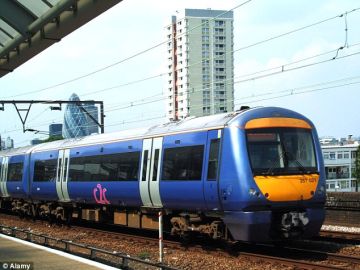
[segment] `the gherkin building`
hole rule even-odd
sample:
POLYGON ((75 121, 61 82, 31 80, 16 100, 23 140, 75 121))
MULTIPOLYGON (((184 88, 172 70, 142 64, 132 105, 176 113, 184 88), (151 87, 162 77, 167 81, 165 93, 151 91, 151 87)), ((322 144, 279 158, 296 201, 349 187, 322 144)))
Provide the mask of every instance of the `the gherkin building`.
MULTIPOLYGON (((74 138, 81 137, 93 134, 99 132, 98 126, 85 112, 81 110, 77 104, 73 104, 69 103, 66 107, 64 115, 64 121, 62 134, 64 138, 74 138)), ((83 108, 91 114, 93 118, 98 119, 98 109, 95 105, 91 104, 83 104, 83 108)), ((69 101, 80 101, 79 97, 74 92, 70 97, 69 101)))

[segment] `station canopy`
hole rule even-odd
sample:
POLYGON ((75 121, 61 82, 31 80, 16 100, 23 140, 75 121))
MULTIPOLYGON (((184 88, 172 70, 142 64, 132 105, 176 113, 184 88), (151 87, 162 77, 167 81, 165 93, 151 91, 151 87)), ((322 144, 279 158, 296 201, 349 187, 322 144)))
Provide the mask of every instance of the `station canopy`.
POLYGON ((0 0, 0 77, 4 76, 31 58, 55 43, 60 41, 64 37, 102 13, 123 0, 0 0))

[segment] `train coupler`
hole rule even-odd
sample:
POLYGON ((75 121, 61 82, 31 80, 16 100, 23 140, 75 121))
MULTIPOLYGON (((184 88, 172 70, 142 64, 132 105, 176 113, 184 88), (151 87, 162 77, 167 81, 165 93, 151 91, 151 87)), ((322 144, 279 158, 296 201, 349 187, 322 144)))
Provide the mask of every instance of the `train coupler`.
POLYGON ((303 228, 309 223, 309 219, 306 212, 299 212, 291 211, 293 212, 289 212, 282 214, 281 219, 280 230, 284 238, 295 238, 299 236, 303 233, 303 228))

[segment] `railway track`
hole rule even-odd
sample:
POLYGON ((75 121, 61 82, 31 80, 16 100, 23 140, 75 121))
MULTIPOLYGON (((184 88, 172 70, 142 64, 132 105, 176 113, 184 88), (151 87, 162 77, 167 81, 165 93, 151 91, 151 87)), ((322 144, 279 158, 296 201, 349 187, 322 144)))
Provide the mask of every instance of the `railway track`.
POLYGON ((325 230, 321 230, 319 236, 321 240, 322 240, 340 243, 342 244, 359 245, 360 245, 360 233, 351 232, 335 231, 325 230))
MULTIPOLYGON (((359 269, 359 262, 343 262, 342 259, 340 265, 330 265, 326 263, 323 264, 309 261, 300 261, 296 259, 284 258, 283 257, 264 255, 255 253, 245 253, 247 252, 241 254, 253 260, 257 260, 264 261, 270 263, 280 264, 284 266, 294 267, 296 269, 312 269, 312 270, 316 269, 323 270, 334 269, 338 270, 353 269, 359 269)), ((353 258, 341 258, 347 260, 353 260, 353 258)))
POLYGON ((293 266, 302 269, 360 269, 360 257, 321 251, 302 248, 286 247, 278 247, 271 245, 255 245, 247 248, 246 252, 241 252, 242 255, 250 256, 256 260, 258 258, 269 262, 280 263, 287 266, 293 266))
MULTIPOLYGON (((244 260, 262 264, 270 264, 281 269, 285 266, 292 267, 295 269, 360 269, 360 256, 351 256, 319 250, 321 245, 317 245, 316 250, 311 250, 312 247, 304 242, 305 248, 294 248, 293 246, 281 247, 269 245, 254 245, 243 243, 237 244, 230 247, 215 241, 206 242, 198 240, 185 244, 177 240, 170 240, 166 239, 164 242, 164 249, 175 255, 179 251, 185 251, 189 254, 196 253, 209 255, 220 258, 228 258, 229 260, 244 260)), ((83 239, 101 239, 98 243, 104 249, 105 243, 118 242, 136 243, 143 247, 157 249, 158 245, 157 233, 148 236, 142 235, 136 235, 136 232, 118 232, 115 227, 112 231, 97 228, 85 227, 78 225, 69 228, 64 226, 64 230, 72 231, 73 238, 59 239, 56 241, 63 243, 70 242, 84 246, 83 239)), ((347 241, 357 241, 360 235, 349 233, 328 231, 324 231, 318 240, 322 241, 325 239, 330 242, 347 241)), ((26 233, 22 233, 22 238, 26 239, 28 237, 26 233)), ((35 224, 44 224, 44 221, 36 221, 35 224)), ((32 227, 33 221, 29 221, 29 227, 32 227)), ((79 249, 78 246, 75 250, 79 249)))
MULTIPOLYGON (((241 258, 247 258, 253 261, 270 263, 284 266, 288 266, 303 269, 336 269, 340 270, 349 269, 360 269, 360 257, 350 256, 313 250, 303 249, 288 247, 277 247, 270 245, 261 245, 240 244, 232 251, 233 255, 236 255, 241 258)), ((116 233, 114 236, 107 232, 96 229, 86 229, 88 234, 103 238, 104 241, 117 239, 120 240, 126 239, 127 240, 140 242, 147 245, 157 245, 157 240, 153 238, 123 234, 124 233, 116 233)), ((170 249, 185 249, 189 252, 197 252, 206 250, 206 252, 213 252, 217 254, 226 253, 223 250, 211 247, 198 245, 185 246, 179 242, 166 240, 164 243, 165 247, 170 249)), ((23 230, 19 230, 20 238, 29 240, 29 235, 29 231, 23 230)), ((7 234, 15 236, 14 232, 14 228, 6 228, 0 231, 7 231, 7 234)), ((56 239, 56 243, 69 243, 69 241, 64 239, 56 239)), ((83 248, 86 246, 76 243, 72 243, 77 248, 83 248)), ((74 229, 74 230, 85 229, 80 227, 74 229)), ((65 250, 69 251, 71 249, 66 246, 65 250)), ((39 237, 39 235, 35 235, 30 238, 39 237)), ((49 241, 45 242, 49 245, 49 241)))
MULTIPOLYGON (((281 247, 270 245, 237 244, 236 246, 232 246, 232 250, 229 250, 229 247, 216 241, 210 243, 210 245, 206 242, 196 240, 195 242, 185 243, 176 240, 163 240, 164 248, 174 250, 185 250, 188 252, 210 252, 221 256, 228 255, 228 252, 235 256, 243 258, 245 257, 251 260, 256 261, 279 264, 302 269, 360 269, 360 256, 351 256, 315 250, 311 250, 302 248, 286 247, 281 247)), ((98 234, 107 239, 124 239, 131 241, 139 242, 148 245, 158 246, 158 240, 152 237, 132 235, 117 232, 115 235, 109 235, 109 233, 99 229, 87 228, 93 234, 98 234)), ((326 231, 324 235, 333 239, 359 239, 360 234, 347 233, 341 232, 333 232, 326 231)), ((84 227, 77 227, 78 231, 84 227)))

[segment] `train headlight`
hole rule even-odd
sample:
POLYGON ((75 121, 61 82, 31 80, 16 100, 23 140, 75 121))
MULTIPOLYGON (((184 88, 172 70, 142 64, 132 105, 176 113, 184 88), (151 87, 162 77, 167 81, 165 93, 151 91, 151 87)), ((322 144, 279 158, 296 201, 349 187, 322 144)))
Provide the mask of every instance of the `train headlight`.
POLYGON ((249 190, 249 194, 253 196, 257 195, 256 194, 256 190, 254 188, 250 188, 249 190))
POLYGON ((254 196, 259 197, 260 193, 254 188, 250 188, 249 190, 249 194, 252 196, 254 196))

